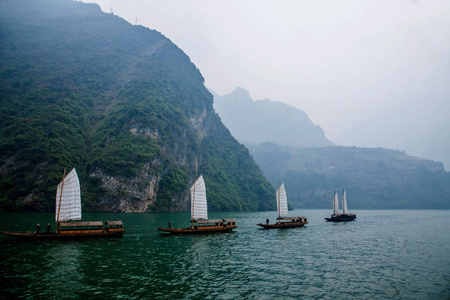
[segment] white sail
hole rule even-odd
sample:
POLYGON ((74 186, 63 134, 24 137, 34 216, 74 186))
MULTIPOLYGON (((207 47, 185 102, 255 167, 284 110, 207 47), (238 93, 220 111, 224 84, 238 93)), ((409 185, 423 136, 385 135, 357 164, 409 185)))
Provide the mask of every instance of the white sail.
POLYGON ((196 180, 191 188, 191 219, 208 219, 207 206, 206 192, 206 188, 202 174, 197 180, 196 180))
POLYGON ((334 194, 333 207, 333 214, 336 215, 339 213, 339 207, 338 196, 335 190, 334 194))
POLYGON ((287 197, 284 185, 284 183, 282 183, 278 189, 276 194, 277 200, 277 204, 278 214, 279 218, 284 217, 286 217, 288 214, 287 197))
POLYGON ((343 214, 347 214, 347 204, 346 193, 344 189, 343 194, 343 198, 342 202, 343 210, 343 214))
POLYGON ((56 206, 55 221, 81 220, 81 196, 79 180, 76 171, 74 167, 69 173, 63 180, 64 182, 59 183, 57 187, 56 202, 56 206), (59 218, 57 217, 59 212, 59 218), (62 191, 62 197, 61 194, 61 189, 62 191), (61 202, 61 207, 59 207, 61 202))

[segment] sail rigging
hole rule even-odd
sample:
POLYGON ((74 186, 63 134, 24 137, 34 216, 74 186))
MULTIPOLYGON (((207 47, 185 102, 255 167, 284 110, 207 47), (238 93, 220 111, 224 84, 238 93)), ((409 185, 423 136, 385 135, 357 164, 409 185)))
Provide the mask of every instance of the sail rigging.
POLYGON ((303 227, 304 225, 308 223, 306 217, 288 217, 288 211, 287 196, 284 184, 283 182, 279 187, 276 192, 276 196, 278 215, 278 217, 275 224, 269 224, 269 219, 267 219, 265 224, 261 223, 255 224, 257 225, 264 228, 264 229, 285 228, 303 227))
POLYGON ((200 177, 196 180, 191 188, 191 219, 208 219, 207 205, 206 192, 206 188, 204 180, 201 174, 200 177))
POLYGON ((276 195, 277 199, 277 203, 278 215, 279 218, 286 217, 288 214, 287 197, 284 185, 284 183, 282 183, 278 189, 276 195))
POLYGON ((333 207, 333 213, 334 215, 338 215, 339 211, 339 207, 338 196, 335 190, 334 194, 333 207))
POLYGON ((212 220, 208 219, 207 207, 206 188, 204 180, 202 175, 196 180, 190 189, 191 195, 191 226, 188 228, 172 228, 169 221, 169 228, 158 227, 158 230, 175 234, 192 234, 201 233, 224 232, 228 232, 237 227, 234 219, 214 219, 212 220))
POLYGON ((40 232, 38 223, 36 231, 32 233, 8 232, 3 232, 3 234, 16 237, 30 239, 53 239, 90 238, 113 237, 121 237, 125 231, 121 221, 108 221, 104 224, 100 221, 76 222, 71 222, 77 220, 81 220, 81 198, 80 183, 75 168, 73 168, 66 177, 66 169, 65 167, 62 181, 57 186, 55 210, 56 232, 50 232, 50 224, 47 224, 47 232, 40 232))
POLYGON ((342 204, 343 213, 339 215, 339 205, 338 196, 335 190, 334 192, 333 205, 333 213, 330 218, 325 218, 326 221, 335 222, 343 222, 352 221, 356 219, 356 214, 352 213, 348 213, 347 202, 346 193, 345 189, 343 189, 343 193, 342 204))
POLYGON ((343 198, 342 202, 343 208, 343 214, 347 214, 347 204, 346 193, 344 189, 343 192, 343 198))
POLYGON ((59 183, 57 187, 56 202, 56 206, 55 221, 81 220, 81 196, 79 180, 76 171, 74 167, 69 174, 63 178, 63 180, 59 183))

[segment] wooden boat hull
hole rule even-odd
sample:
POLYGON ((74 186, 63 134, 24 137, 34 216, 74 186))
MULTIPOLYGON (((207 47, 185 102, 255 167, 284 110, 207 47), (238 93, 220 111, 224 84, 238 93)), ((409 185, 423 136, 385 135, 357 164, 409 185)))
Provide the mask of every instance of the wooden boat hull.
POLYGON ((307 221, 302 221, 304 222, 283 222, 272 224, 265 224, 259 223, 255 225, 257 225, 262 227, 265 229, 275 229, 301 227, 302 227, 308 223, 307 221))
POLYGON ((160 227, 157 229, 163 231, 168 232, 174 234, 197 234, 208 233, 227 232, 231 232, 234 228, 238 228, 237 227, 236 225, 230 225, 226 226, 203 226, 199 227, 181 228, 162 228, 160 227))
POLYGON ((118 230, 114 231, 107 231, 99 233, 98 232, 92 233, 64 233, 64 234, 52 232, 53 233, 34 233, 12 232, 7 232, 3 231, 2 234, 8 236, 23 239, 35 240, 42 239, 53 239, 57 240, 68 239, 74 239, 97 238, 103 238, 122 237, 125 230, 118 230))
POLYGON ((339 216, 333 217, 333 216, 329 218, 324 218, 326 221, 331 222, 345 222, 354 221, 356 219, 356 215, 349 215, 345 216, 341 215, 339 216))

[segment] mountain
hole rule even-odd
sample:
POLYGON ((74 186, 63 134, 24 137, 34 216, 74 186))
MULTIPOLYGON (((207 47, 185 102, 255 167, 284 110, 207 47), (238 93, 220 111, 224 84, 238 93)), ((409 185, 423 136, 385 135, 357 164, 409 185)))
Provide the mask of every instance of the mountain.
POLYGON ((63 174, 63 169, 75 167, 80 175, 84 211, 157 212, 189 210, 189 187, 199 174, 203 174, 207 185, 209 209, 213 211, 274 209, 273 198, 274 190, 250 155, 247 149, 235 140, 213 109, 213 97, 205 87, 202 75, 185 53, 159 32, 140 26, 134 26, 112 14, 103 13, 98 5, 68 0, 2 0, 0 6, 0 208, 4 211, 50 211, 54 209, 55 189, 63 174))
POLYGON ((341 192, 344 187, 347 193, 349 209, 450 209, 450 173, 446 172, 442 163, 434 162, 430 160, 410 156, 401 151, 377 148, 339 147, 304 148, 282 147, 274 144, 266 143, 255 145, 250 145, 249 150, 263 170, 269 181, 275 186, 282 182, 285 184, 289 200, 292 206, 299 208, 329 208, 331 213, 333 190, 341 192))
MULTIPOLYGON (((215 109, 234 137, 246 145, 252 155, 274 187, 278 186, 281 182, 285 183, 290 205, 297 208, 330 208, 334 190, 346 189, 350 208, 359 209, 404 209, 421 208, 450 209, 450 174, 446 172, 442 163, 412 156, 400 151, 380 148, 364 148, 336 146, 326 138, 321 128, 313 124, 304 112, 288 105, 268 100, 253 101, 247 91, 238 87, 232 94, 220 96, 213 92, 215 109)), ((389 127, 386 123, 385 133, 389 133, 389 127)))
POLYGON ((450 128, 450 119, 437 111, 441 110, 445 111, 446 105, 425 106, 420 109, 415 108, 420 116, 419 118, 416 114, 406 115, 401 111, 392 111, 381 119, 369 120, 359 123, 345 132, 334 141, 340 145, 362 145, 363 142, 366 147, 384 147, 404 150, 411 155, 428 158, 433 160, 442 162, 446 170, 450 170, 450 157, 448 149, 450 149, 450 134, 448 134, 448 128, 450 128))
POLYGON ((237 87, 232 93, 226 95, 220 96, 213 92, 214 98, 214 107, 217 112, 224 123, 236 139, 245 144, 260 143, 269 142, 280 145, 296 147, 321 147, 334 145, 331 141, 326 138, 324 132, 318 125, 314 125, 308 117, 305 112, 283 103, 266 99, 264 100, 253 101, 248 92, 245 89, 237 87))

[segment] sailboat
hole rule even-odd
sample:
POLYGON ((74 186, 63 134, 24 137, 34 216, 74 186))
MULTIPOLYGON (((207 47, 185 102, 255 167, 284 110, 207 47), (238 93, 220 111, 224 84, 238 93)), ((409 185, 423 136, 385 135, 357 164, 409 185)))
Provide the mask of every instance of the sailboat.
POLYGON ((356 219, 356 215, 348 212, 346 194, 345 190, 343 190, 343 200, 342 198, 343 213, 339 215, 339 202, 337 193, 334 190, 333 207, 333 213, 330 218, 325 218, 326 221, 335 222, 343 222, 352 221, 356 219))
POLYGON ((159 230, 175 234, 209 233, 216 232, 228 232, 237 227, 234 219, 208 219, 208 214, 205 182, 201 174, 200 177, 195 181, 190 190, 191 194, 191 226, 188 228, 171 228, 170 223, 169 224, 169 228, 165 228, 159 227, 158 230, 159 230))
POLYGON ((36 231, 32 233, 28 232, 2 232, 4 235, 21 238, 36 239, 55 239, 96 237, 121 237, 125 231, 121 221, 108 221, 104 224, 100 221, 90 221, 86 222, 78 221, 82 219, 81 212, 81 193, 79 179, 74 167, 66 177, 64 172, 63 179, 57 186, 55 215, 56 231, 51 233, 49 223, 45 232, 41 232, 39 224, 37 226, 36 231))
POLYGON ((303 226, 308 223, 307 218, 302 216, 303 217, 288 217, 288 212, 287 197, 284 184, 283 182, 279 187, 276 193, 278 216, 276 223, 270 225, 268 219, 266 220, 266 224, 261 223, 257 224, 257 225, 262 227, 266 229, 281 228, 304 227, 303 226))

